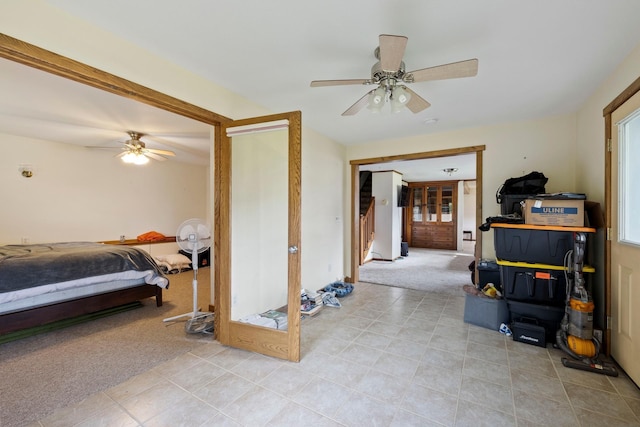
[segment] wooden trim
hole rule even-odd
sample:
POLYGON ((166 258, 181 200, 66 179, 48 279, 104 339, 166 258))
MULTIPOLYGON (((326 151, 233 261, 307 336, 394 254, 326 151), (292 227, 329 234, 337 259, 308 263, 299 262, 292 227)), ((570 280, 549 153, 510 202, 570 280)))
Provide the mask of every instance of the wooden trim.
POLYGON ((605 120, 604 158, 605 162, 605 197, 604 204, 605 226, 604 249, 604 339, 602 345, 604 351, 607 356, 610 356, 611 348, 611 330, 606 327, 607 319, 611 314, 611 241, 606 238, 607 232, 611 227, 611 181, 612 157, 608 147, 612 136, 612 113, 607 113, 604 118, 605 120))
POLYGON ((231 177, 229 172, 231 167, 231 153, 230 140, 222 130, 218 127, 214 145, 214 167, 215 179, 214 202, 214 222, 217 226, 214 229, 214 280, 215 310, 214 321, 216 325, 214 335, 216 340, 224 344, 230 342, 229 329, 223 326, 222 319, 229 319, 231 315, 230 311, 231 303, 230 282, 231 262, 230 209, 231 177))
POLYGON ((0 57, 1 57, 63 77, 118 95, 208 124, 213 125, 231 121, 231 119, 172 97, 90 66, 0 33, 0 57))
POLYGON ((289 246, 298 246, 297 253, 288 253, 288 306, 287 353, 284 358, 290 361, 300 362, 300 324, 301 316, 300 309, 301 281, 302 237, 301 225, 302 219, 301 201, 302 183, 302 122, 300 110, 282 115, 287 117, 289 121, 289 172, 288 205, 289 209, 288 230, 289 246))
POLYGON ((165 239, 157 241, 140 241, 136 239, 128 239, 123 241, 119 240, 101 241, 97 243, 116 245, 120 245, 131 246, 151 244, 172 243, 176 242, 176 236, 166 236, 165 239))
POLYGON ((349 161, 351 165, 363 165, 408 160, 419 160, 432 158, 447 157, 455 156, 465 154, 475 153, 486 149, 486 145, 482 145, 478 146, 473 146, 425 152, 404 154, 362 159, 357 159, 349 161))
POLYGON ((603 116, 610 116, 618 108, 638 92, 640 91, 640 77, 639 77, 624 90, 612 101, 603 109, 603 116))
POLYGON ((360 185, 359 178, 359 166, 351 162, 351 243, 350 266, 350 277, 344 279, 351 283, 357 283, 359 280, 359 254, 361 250, 359 237, 360 233, 360 225, 359 216, 360 204, 359 189, 360 185))
MULTIPOLYGON (((477 151, 476 156, 476 229, 477 231, 480 224, 484 223, 483 208, 483 151, 477 151)), ((474 251, 475 261, 475 266, 479 265, 479 261, 482 256, 483 234, 482 232, 478 233, 476 230, 476 240, 474 251)), ((476 267, 475 274, 475 283, 480 283, 479 276, 479 271, 476 267)))
POLYGON ((44 325, 53 322, 99 311, 154 296, 158 307, 162 306, 162 288, 155 285, 142 284, 138 286, 72 300, 6 314, 0 315, 0 335, 28 328, 44 325))

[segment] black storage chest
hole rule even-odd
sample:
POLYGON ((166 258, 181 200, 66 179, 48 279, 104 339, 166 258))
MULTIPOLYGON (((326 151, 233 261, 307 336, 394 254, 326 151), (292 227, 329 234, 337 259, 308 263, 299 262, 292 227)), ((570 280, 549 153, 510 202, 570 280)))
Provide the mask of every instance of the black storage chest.
POLYGON ((563 266, 566 253, 574 248, 574 232, 545 229, 541 226, 530 226, 519 224, 509 224, 495 223, 491 225, 494 232, 494 243, 497 259, 517 262, 534 263, 563 266))

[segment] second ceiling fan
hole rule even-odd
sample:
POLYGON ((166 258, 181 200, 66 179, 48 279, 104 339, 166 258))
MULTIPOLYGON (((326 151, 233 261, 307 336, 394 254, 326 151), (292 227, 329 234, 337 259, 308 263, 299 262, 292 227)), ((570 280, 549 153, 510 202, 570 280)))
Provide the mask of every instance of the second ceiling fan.
POLYGON ((368 92, 342 114, 343 116, 354 115, 366 106, 375 111, 379 111, 388 100, 391 104, 392 110, 397 111, 405 107, 414 113, 422 111, 432 105, 406 86, 405 84, 428 81, 476 76, 478 68, 478 59, 473 59, 406 72, 403 58, 408 38, 404 36, 381 34, 379 38, 379 45, 374 52, 375 56, 378 60, 371 69, 371 77, 367 79, 319 80, 311 81, 311 87, 347 85, 377 85, 378 87, 368 92))
POLYGON ((146 148, 145 143, 139 139, 144 135, 130 130, 128 133, 130 137, 124 144, 123 152, 117 155, 125 162, 128 163, 143 164, 148 162, 148 158, 160 161, 167 160, 164 156, 171 157, 175 156, 175 153, 171 151, 165 150, 146 148))

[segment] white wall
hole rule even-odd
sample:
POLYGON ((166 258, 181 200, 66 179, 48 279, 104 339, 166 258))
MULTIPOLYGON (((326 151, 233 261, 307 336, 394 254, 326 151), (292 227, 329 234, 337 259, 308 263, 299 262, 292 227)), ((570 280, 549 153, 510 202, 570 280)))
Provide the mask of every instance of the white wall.
POLYGON ((371 257, 376 259, 393 260, 400 257, 400 252, 402 215, 402 208, 398 208, 398 187, 402 185, 402 175, 395 171, 372 172, 372 196, 375 197, 375 237, 371 251, 371 257))
POLYGON ((0 198, 2 205, 0 212, 0 244, 20 244, 25 237, 32 243, 81 240, 85 241, 118 240, 122 234, 131 239, 145 232, 153 230, 172 237, 181 222, 187 219, 206 216, 206 196, 207 168, 173 161, 160 162, 152 161, 143 166, 128 165, 114 157, 114 153, 102 150, 92 150, 72 145, 24 138, 0 133, 0 149, 3 154, 0 158, 0 198), (25 178, 19 172, 19 164, 33 165, 33 177, 25 178))
POLYGON ((463 191, 464 199, 463 218, 463 230, 469 230, 472 234, 472 240, 476 240, 476 235, 478 231, 475 215, 476 211, 476 181, 467 181, 462 185, 463 191), (464 194, 465 185, 468 190, 468 194, 464 194))

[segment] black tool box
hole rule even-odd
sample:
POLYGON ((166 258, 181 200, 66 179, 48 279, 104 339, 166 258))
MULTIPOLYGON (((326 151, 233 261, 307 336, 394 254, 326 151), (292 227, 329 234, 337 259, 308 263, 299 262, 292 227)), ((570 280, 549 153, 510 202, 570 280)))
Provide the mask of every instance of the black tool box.
POLYGON ((513 339, 517 341, 541 347, 546 347, 546 334, 545 327, 537 324, 535 322, 519 321, 514 321, 511 326, 513 339))

